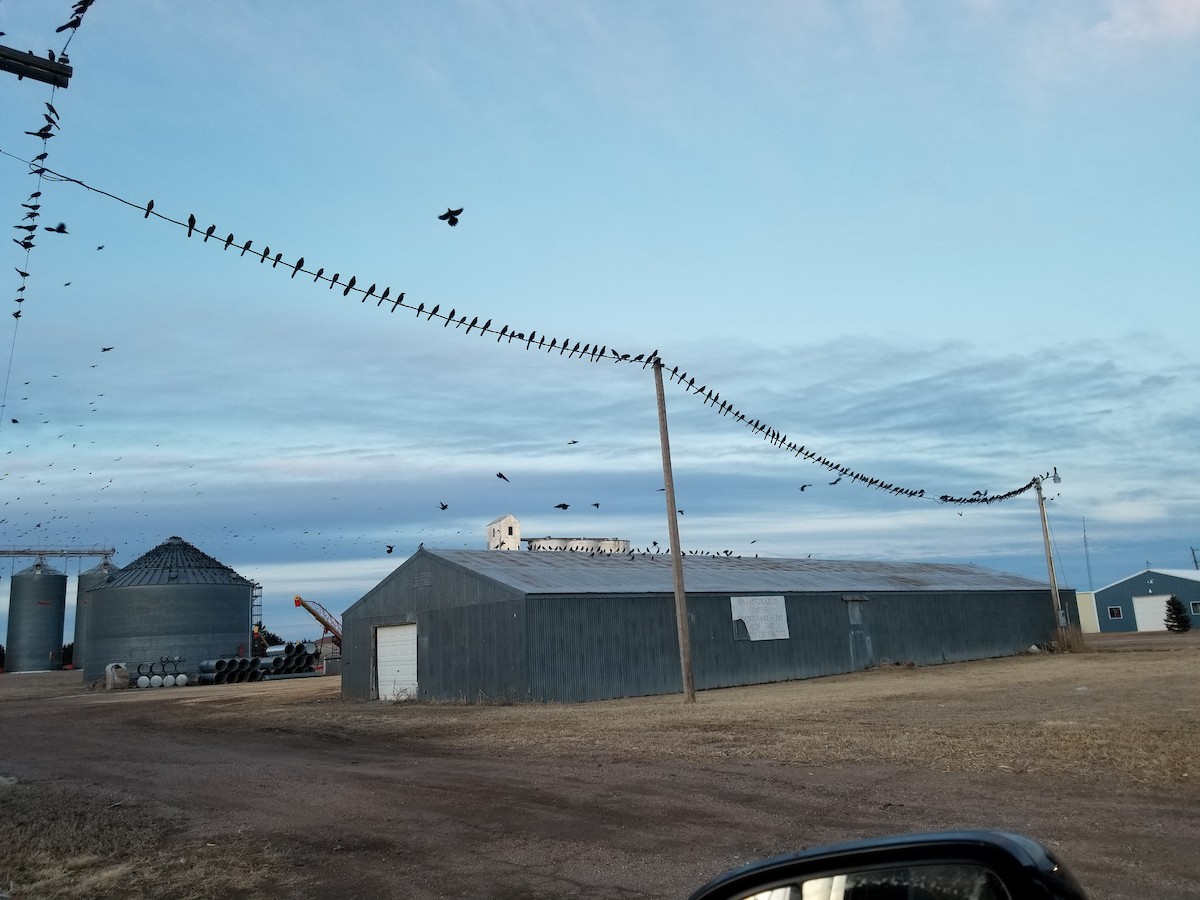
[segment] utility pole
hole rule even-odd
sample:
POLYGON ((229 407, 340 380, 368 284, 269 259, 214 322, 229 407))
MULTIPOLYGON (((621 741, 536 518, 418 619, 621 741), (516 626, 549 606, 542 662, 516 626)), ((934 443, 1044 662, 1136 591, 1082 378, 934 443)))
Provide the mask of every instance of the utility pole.
POLYGON ((1197 559, 1197 548, 1191 547, 1190 549, 1193 557, 1194 567, 1198 570, 1200 570, 1200 560, 1197 559))
POLYGON ((686 703, 695 703, 695 696, 688 619, 678 524, 667 423, 661 360, 656 358, 653 365, 654 369, 665 491, 667 519, 674 579, 674 592, 684 699, 686 703))
POLYGON ((6 71, 17 75, 19 80, 26 77, 58 87, 67 88, 74 69, 70 65, 34 55, 31 51, 20 51, 0 45, 0 71, 6 71))
MULTIPOLYGON (((1035 476, 1034 479, 1044 541, 1044 546, 1052 600, 1054 611, 1054 624, 1061 645, 1063 639, 1063 628, 1061 622, 1061 608, 1053 561, 1041 476, 1035 476)), ((1062 481, 1055 470, 1054 479, 1056 483, 1062 481)))

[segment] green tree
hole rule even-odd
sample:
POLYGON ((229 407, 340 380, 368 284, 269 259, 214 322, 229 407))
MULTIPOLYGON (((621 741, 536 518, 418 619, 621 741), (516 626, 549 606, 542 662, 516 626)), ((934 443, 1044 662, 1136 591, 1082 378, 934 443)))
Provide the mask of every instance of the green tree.
POLYGON ((269 646, 281 644, 285 643, 284 639, 273 632, 264 628, 262 623, 260 622, 255 625, 254 631, 252 655, 257 656, 265 656, 269 646))
POLYGON ((1191 619, 1185 608, 1183 603, 1176 595, 1172 594, 1166 599, 1166 615, 1164 621, 1168 632, 1181 633, 1189 631, 1191 627, 1191 619))
POLYGON ((6 651, 4 645, 0 645, 0 670, 2 670, 4 666, 6 651))

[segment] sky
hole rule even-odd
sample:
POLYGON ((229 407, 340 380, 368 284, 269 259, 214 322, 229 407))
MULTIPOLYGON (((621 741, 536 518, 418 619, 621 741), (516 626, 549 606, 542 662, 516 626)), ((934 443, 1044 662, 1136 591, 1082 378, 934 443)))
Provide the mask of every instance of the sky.
MULTIPOLYGON (((970 563, 1047 579, 1035 493, 983 505, 936 500, 1004 495, 1055 469, 1046 502, 1060 585, 1096 589, 1148 567, 1190 569, 1200 541, 1200 361, 1200 0, 694 2, 397 2, 97 0, 74 30, 68 0, 0 0, 0 44, 41 55, 66 49, 74 72, 65 90, 0 71, 0 206, 14 225, 37 224, 32 250, 5 241, 0 279, 8 291, 0 328, 0 549, 112 549, 122 566, 176 534, 262 586, 265 626, 289 640, 319 634, 294 594, 341 613, 419 548, 484 548, 486 523, 512 513, 526 536, 621 537, 640 549, 669 541, 653 369, 627 361, 565 355, 507 333, 651 354, 708 390, 701 396, 669 377, 664 388, 683 551, 788 557, 970 563), (777 447, 736 418, 738 412, 850 471, 925 495, 879 491, 777 447), (462 207, 455 228, 438 216, 462 207)), ((6 634, 8 583, 33 557, 0 556, 0 635, 6 634)), ((46 559, 72 577, 96 564, 91 556, 46 559)), ((74 580, 68 583, 67 640, 73 629, 74 580)))

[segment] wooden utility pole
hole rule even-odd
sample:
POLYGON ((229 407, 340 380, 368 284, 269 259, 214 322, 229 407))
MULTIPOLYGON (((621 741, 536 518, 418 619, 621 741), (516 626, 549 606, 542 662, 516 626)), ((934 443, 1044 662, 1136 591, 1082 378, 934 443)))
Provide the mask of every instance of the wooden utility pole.
POLYGON ((685 702, 695 702, 695 690, 693 676, 688 619, 678 524, 667 423, 661 360, 655 358, 654 369, 665 492, 667 519, 674 579, 674 592, 683 689, 685 702))
MULTIPOLYGON (((1055 630, 1061 646, 1064 640, 1064 631, 1062 623, 1060 600, 1053 560, 1049 530, 1041 477, 1036 475, 1034 479, 1040 515, 1048 574, 1051 592, 1051 597, 1054 608, 1054 622, 1055 630)), ((1059 480, 1056 473, 1055 479, 1059 480)))

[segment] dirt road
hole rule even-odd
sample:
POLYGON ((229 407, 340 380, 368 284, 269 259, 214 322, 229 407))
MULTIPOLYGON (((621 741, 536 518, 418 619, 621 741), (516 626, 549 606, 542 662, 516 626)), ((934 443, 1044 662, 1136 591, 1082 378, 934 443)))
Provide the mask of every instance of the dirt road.
MULTIPOLYGON (((335 679, 171 691, 0 690, 0 769, 23 785, 52 785, 81 796, 99 797, 114 814, 132 806, 171 824, 159 838, 167 855, 224 858, 259 849, 245 896, 679 898, 715 873, 767 855, 829 842, 900 831, 992 827, 1033 834, 1061 853, 1095 898, 1153 896, 1159 899, 1200 895, 1200 793, 1190 771, 1154 777, 1125 774, 1115 765, 1100 771, 1041 774, 1002 762, 993 767, 929 765, 881 754, 825 766, 793 759, 788 764, 750 752, 696 757, 696 734, 679 732, 673 697, 567 707, 479 709, 343 703, 335 679), (602 722, 608 709, 637 709, 645 717, 610 745, 557 718, 541 747, 518 724, 541 716, 602 722)), ((912 702, 914 710, 977 695, 953 686, 975 677, 994 683, 1002 696, 1005 680, 1056 698, 1077 690, 1083 671, 1095 690, 1104 690, 1101 672, 1118 657, 1127 671, 1144 671, 1146 696, 1192 729, 1175 737, 1195 748, 1200 652, 1089 654, 1063 661, 1004 660, 914 671, 881 671, 789 685, 705 693, 692 726, 717 741, 736 739, 749 709, 801 696, 806 710, 823 703, 843 711, 849 736, 852 723, 890 722, 889 704, 912 702), (712 723, 742 711, 723 733, 712 723), (1160 696, 1179 681, 1178 695, 1160 696)), ((879 746, 912 745, 893 725, 880 726, 879 746)), ((217 896, 201 886, 172 896, 217 896)), ((958 741, 947 722, 931 727, 958 741)), ((1021 693, 1012 699, 1023 708, 1029 697, 1021 693)))

